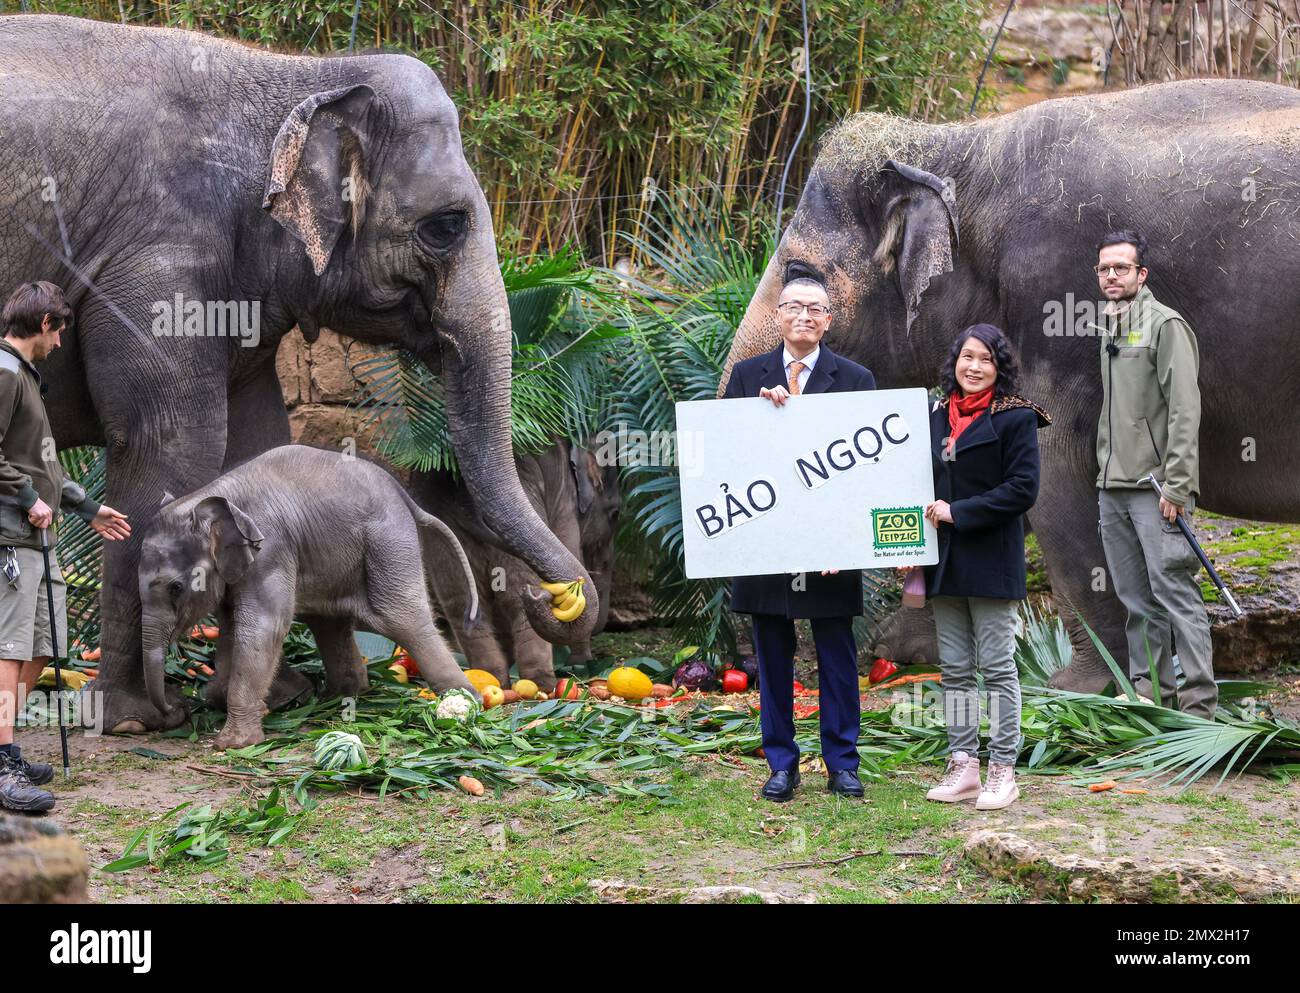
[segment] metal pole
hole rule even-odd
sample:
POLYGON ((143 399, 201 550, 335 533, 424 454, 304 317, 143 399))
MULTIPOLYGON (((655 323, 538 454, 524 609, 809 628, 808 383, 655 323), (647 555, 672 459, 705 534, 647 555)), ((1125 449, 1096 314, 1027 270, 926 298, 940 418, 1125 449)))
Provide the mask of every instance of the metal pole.
MULTIPOLYGON (((1188 542, 1207 571, 1216 588, 1224 595, 1235 617, 1241 617, 1244 613, 1237 603, 1194 536, 1188 524, 1181 513, 1175 519, 1184 537, 1188 542)), ((1137 481, 1140 483, 1149 483, 1160 498, 1163 498, 1162 488, 1152 473, 1137 481)))
POLYGON ((70 778, 70 765, 67 729, 64 721, 63 706, 63 685, 55 608, 51 582, 50 551, 48 541, 48 528, 41 528, 42 549, 44 562, 44 576, 47 593, 53 663, 56 675, 56 706, 61 737, 63 768, 65 779, 70 778))

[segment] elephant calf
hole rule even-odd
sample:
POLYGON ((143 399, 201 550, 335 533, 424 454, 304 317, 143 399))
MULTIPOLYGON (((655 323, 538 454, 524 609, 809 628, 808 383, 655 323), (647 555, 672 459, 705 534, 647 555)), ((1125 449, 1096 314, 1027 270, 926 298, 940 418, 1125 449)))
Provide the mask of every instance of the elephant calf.
POLYGON ((327 672, 327 694, 353 696, 367 688, 366 673, 352 633, 356 627, 388 637, 408 648, 434 691, 471 687, 436 630, 430 591, 433 573, 455 562, 471 591, 467 614, 472 621, 479 610, 471 568, 460 543, 442 522, 421 510, 390 475, 374 464, 325 450, 292 445, 267 450, 179 500, 166 496, 158 521, 144 541, 139 570, 146 686, 156 708, 171 712, 163 694, 165 648, 210 612, 219 618, 216 675, 208 696, 226 699, 227 721, 216 743, 219 748, 243 747, 263 741, 264 702, 280 662, 283 641, 295 616, 307 621, 315 634, 327 672))

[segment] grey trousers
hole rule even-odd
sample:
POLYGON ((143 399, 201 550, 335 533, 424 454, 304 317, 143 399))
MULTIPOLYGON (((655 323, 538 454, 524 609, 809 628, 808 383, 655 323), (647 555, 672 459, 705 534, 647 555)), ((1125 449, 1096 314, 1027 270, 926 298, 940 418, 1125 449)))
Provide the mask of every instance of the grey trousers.
POLYGON ((1017 601, 991 598, 938 596, 931 600, 941 665, 945 715, 950 752, 962 751, 977 756, 979 744, 980 696, 976 679, 977 668, 983 679, 990 725, 989 759, 994 763, 1015 765, 1020 745, 1021 698, 1017 667, 1014 658, 1017 601))
POLYGON ((1202 565, 1176 524, 1170 524, 1159 514, 1159 499, 1151 489, 1101 489, 1099 499, 1099 527, 1114 591, 1127 610, 1126 634, 1130 678, 1137 692, 1155 700, 1150 674, 1150 661, 1155 661, 1161 704, 1172 707, 1175 699, 1182 711, 1213 719, 1219 693, 1214 679, 1210 626, 1197 576, 1202 565), (1172 663, 1171 632, 1174 638, 1186 683, 1177 691, 1172 663))

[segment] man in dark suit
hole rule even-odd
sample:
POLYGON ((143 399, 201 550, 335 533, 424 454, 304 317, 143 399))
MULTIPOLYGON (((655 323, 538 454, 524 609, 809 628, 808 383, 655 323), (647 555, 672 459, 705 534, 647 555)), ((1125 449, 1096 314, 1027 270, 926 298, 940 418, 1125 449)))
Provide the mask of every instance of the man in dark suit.
MULTIPOLYGON (((821 743, 831 791, 854 797, 863 797, 856 743, 861 728, 856 649, 851 618, 862 613, 861 571, 829 571, 816 575, 798 574, 737 577, 732 580, 731 610, 752 615, 754 642, 760 668, 761 726, 764 752, 772 773, 761 793, 765 798, 779 802, 789 801, 800 781, 794 732, 793 657, 796 646, 794 618, 810 618, 818 658, 821 743)), ((875 389, 872 372, 820 344, 831 320, 828 294, 822 284, 810 278, 796 278, 787 283, 779 298, 776 314, 784 343, 773 351, 735 364, 723 398, 765 397, 779 408, 796 395, 875 389)), ((798 542, 797 530, 789 538, 798 542)))

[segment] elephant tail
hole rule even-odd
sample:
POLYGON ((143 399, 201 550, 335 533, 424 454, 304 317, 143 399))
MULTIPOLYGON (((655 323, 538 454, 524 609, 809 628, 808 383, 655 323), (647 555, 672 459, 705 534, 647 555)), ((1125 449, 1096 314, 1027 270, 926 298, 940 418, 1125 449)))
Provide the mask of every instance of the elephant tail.
MULTIPOLYGON (((463 621, 466 631, 477 627, 480 615, 477 584, 468 558, 455 533, 442 521, 421 508, 407 492, 398 487, 413 517, 421 531, 426 573, 436 568, 437 557, 436 550, 430 546, 428 539, 433 538, 435 533, 445 546, 453 551, 460 564, 468 588, 468 598, 466 611, 463 621)), ((427 580, 432 592, 432 576, 426 576, 427 580)))

